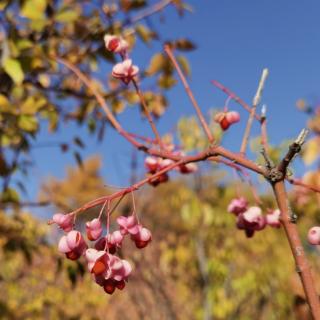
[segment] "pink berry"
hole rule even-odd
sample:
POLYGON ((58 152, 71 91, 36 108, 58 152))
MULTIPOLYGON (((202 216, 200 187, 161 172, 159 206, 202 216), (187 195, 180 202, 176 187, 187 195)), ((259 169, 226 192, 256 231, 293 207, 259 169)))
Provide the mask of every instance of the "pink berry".
POLYGON ((316 226, 314 227, 313 227, 309 230, 307 238, 309 243, 313 245, 319 245, 320 243, 320 227, 316 226))

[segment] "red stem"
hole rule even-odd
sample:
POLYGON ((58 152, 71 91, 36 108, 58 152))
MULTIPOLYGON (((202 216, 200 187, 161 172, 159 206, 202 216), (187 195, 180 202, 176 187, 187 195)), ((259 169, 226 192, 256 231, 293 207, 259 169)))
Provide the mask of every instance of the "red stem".
MULTIPOLYGON (((251 107, 239 97, 233 92, 229 89, 216 80, 212 80, 211 83, 215 86, 221 90, 234 100, 236 102, 249 112, 251 112, 251 107)), ((256 120, 260 121, 260 116, 256 114, 255 115, 256 120)))
POLYGON ((164 49, 174 66, 177 71, 185 90, 191 101, 191 102, 195 109, 198 117, 203 128, 211 144, 214 140, 214 139, 208 125, 200 108, 193 94, 185 77, 174 55, 170 46, 165 44, 164 49))
POLYGON ((136 92, 138 95, 142 106, 145 114, 148 120, 156 139, 157 143, 159 146, 160 147, 162 146, 161 139, 159 134, 152 117, 148 109, 148 107, 142 92, 137 82, 133 79, 132 81, 135 88, 136 92))
POLYGON ((267 122, 267 121, 265 117, 264 117, 260 119, 261 129, 261 144, 266 151, 267 153, 269 149, 268 141, 267 128, 266 126, 267 122))

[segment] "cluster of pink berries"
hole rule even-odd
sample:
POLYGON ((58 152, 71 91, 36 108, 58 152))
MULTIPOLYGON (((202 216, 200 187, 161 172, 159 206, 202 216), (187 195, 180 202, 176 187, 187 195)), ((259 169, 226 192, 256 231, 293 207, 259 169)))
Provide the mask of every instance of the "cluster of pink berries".
POLYGON ((72 213, 66 215, 58 213, 53 216, 53 222, 57 224, 66 234, 60 240, 58 246, 59 251, 65 254, 68 259, 72 260, 76 260, 83 256, 85 257, 89 271, 92 273, 97 284, 104 288, 105 293, 112 294, 116 288, 122 290, 132 270, 130 263, 126 260, 122 259, 115 255, 116 251, 121 248, 125 235, 130 235, 130 239, 135 243, 136 247, 140 249, 146 247, 152 238, 150 231, 137 222, 136 216, 132 215, 128 217, 121 216, 116 219, 120 229, 101 237, 103 230, 100 219, 96 218, 86 223, 86 235, 89 241, 96 241, 93 248, 89 248, 82 234, 78 231, 74 229, 74 221, 75 215, 72 213))
POLYGON ((139 68, 133 64, 131 59, 129 59, 128 54, 128 44, 125 40, 118 36, 106 34, 104 38, 106 49, 110 51, 110 52, 119 53, 123 60, 122 62, 118 63, 113 67, 112 74, 115 78, 122 80, 125 84, 129 84, 139 72, 139 68))
MULTIPOLYGON (((145 162, 144 163, 147 170, 147 175, 152 175, 164 169, 174 163, 174 161, 169 159, 164 159, 157 157, 156 157, 149 156, 145 158, 145 162)), ((182 164, 177 167, 177 171, 178 169, 181 174, 187 174, 192 173, 198 170, 197 164, 193 163, 190 163, 186 164, 182 164)), ((169 176, 167 172, 166 172, 149 181, 149 182, 152 186, 156 186, 161 183, 168 181, 169 177, 169 176)), ((183 155, 180 151, 179 154, 181 156, 183 155)))
POLYGON ((246 199, 242 197, 240 197, 232 200, 228 206, 227 210, 235 215, 237 219, 236 225, 238 229, 244 230, 247 237, 253 237, 255 231, 259 231, 264 229, 268 225, 275 228, 279 228, 281 226, 280 219, 280 211, 277 209, 272 211, 265 215, 263 215, 260 207, 254 206, 248 207, 248 203, 246 199))
POLYGON ((240 121, 240 116, 238 112, 234 111, 229 111, 225 112, 220 112, 215 115, 214 120, 215 122, 219 123, 222 130, 227 130, 230 126, 231 125, 240 121))

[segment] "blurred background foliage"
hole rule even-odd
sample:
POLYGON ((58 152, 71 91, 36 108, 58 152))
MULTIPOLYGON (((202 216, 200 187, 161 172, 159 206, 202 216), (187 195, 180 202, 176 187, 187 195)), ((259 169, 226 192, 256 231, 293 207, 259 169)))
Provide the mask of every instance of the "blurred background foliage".
MULTIPOLYGON (((153 233, 153 243, 142 252, 127 244, 122 253, 134 265, 134 272, 125 290, 108 297, 91 279, 84 262, 70 262, 57 253, 56 244, 61 233, 33 217, 31 208, 25 211, 22 194, 27 187, 24 182, 13 178, 17 171, 28 176, 32 163, 27 156, 37 139, 42 125, 54 134, 64 122, 75 122, 87 128, 94 138, 103 139, 107 123, 91 93, 68 71, 59 67, 53 57, 62 56, 90 76, 94 76, 95 85, 117 114, 124 111, 127 106, 139 106, 135 93, 118 82, 99 73, 100 66, 114 63, 116 58, 105 50, 102 40, 105 33, 123 34, 133 48, 138 40, 149 46, 160 41, 160 34, 144 18, 155 2, 140 0, 123 0, 101 6, 101 2, 32 0, 19 1, 1 0, 0 5, 0 170, 1 181, 0 226, 0 319, 133 319, 309 319, 306 303, 283 231, 268 228, 248 240, 241 231, 236 229, 234 216, 226 212, 227 205, 239 190, 255 205, 252 189, 242 180, 217 169, 217 165, 204 165, 194 177, 176 178, 154 189, 144 188, 136 193, 138 215, 153 233)), ((100 174, 102 164, 99 155, 82 160, 81 151, 88 143, 75 136, 71 141, 60 145, 61 152, 72 152, 78 163, 78 167, 68 168, 63 179, 48 177, 41 187, 38 198, 39 204, 53 204, 55 211, 68 212, 95 198, 115 190, 106 184, 100 174)), ((160 117, 169 105, 165 92, 176 84, 171 65, 162 53, 156 51, 140 77, 150 85, 145 93, 150 109, 155 117, 160 117)), ((306 145, 302 157, 307 165, 314 165, 302 180, 320 186, 320 173, 316 163, 319 159, 320 108, 302 100, 297 102, 298 107, 309 114, 312 136, 306 145)), ((293 207, 299 216, 299 228, 304 239, 310 225, 319 223, 319 196, 298 188, 293 188, 290 195, 293 207)), ((182 150, 193 152, 204 149, 206 142, 195 117, 181 118, 176 129, 182 150)), ((169 39, 181 53, 196 48, 189 39, 169 39)), ((319 249, 304 243, 314 269, 319 269, 319 249)), ((132 208, 131 201, 124 199, 114 215, 128 214, 132 208)), ((277 147, 272 147, 272 159, 276 161, 287 146, 285 142, 277 147)), ((275 208, 275 203, 266 191, 263 197, 263 209, 275 208)), ((190 8, 183 1, 173 0, 179 16, 190 8)), ((191 73, 186 56, 180 54, 179 60, 185 72, 191 73)), ((98 213, 97 209, 84 213, 79 219, 81 223, 98 213)), ((259 142, 259 138, 251 140, 252 150, 258 154, 259 142)), ((222 142, 222 133, 212 122, 211 128, 222 142)), ((174 137, 167 135, 166 141, 174 141, 174 137)), ((171 1, 159 1, 166 5, 171 1)))
MULTIPOLYGON (((300 284, 283 230, 268 228, 258 233, 251 239, 247 239, 242 231, 236 229, 234 216, 225 210, 229 202, 235 195, 240 183, 241 193, 249 199, 251 204, 256 203, 250 191, 242 181, 226 184, 222 182, 220 172, 215 168, 214 173, 182 179, 176 179, 155 189, 145 188, 137 192, 136 198, 139 217, 153 233, 153 243, 143 251, 137 250, 128 240, 121 253, 134 265, 134 271, 125 290, 108 297, 91 279, 84 261, 76 262, 68 261, 57 253, 56 244, 61 233, 54 227, 50 229, 30 215, 18 209, 9 215, 1 211, 0 238, 1 245, 0 258, 0 309, 2 319, 104 319, 106 314, 109 319, 309 319, 300 284)), ((84 203, 83 197, 97 198, 106 188, 99 174, 100 164, 97 156, 84 161, 83 168, 69 168, 64 179, 48 178, 39 197, 43 197, 52 191, 52 198, 57 210, 70 206, 77 207, 84 203), (88 182, 88 195, 69 186, 81 186, 84 180, 88 182)), ((318 207, 315 201, 308 201, 308 211, 293 200, 299 219, 300 234, 305 235, 310 225, 318 221, 318 207)), ((305 242, 305 247, 315 269, 319 268, 319 249, 310 246, 305 242)), ((114 215, 128 214, 132 208, 130 197, 122 202, 114 215)), ((272 198, 267 195, 262 198, 264 210, 275 207, 272 198)), ((88 220, 90 213, 85 212, 80 219, 88 220)))

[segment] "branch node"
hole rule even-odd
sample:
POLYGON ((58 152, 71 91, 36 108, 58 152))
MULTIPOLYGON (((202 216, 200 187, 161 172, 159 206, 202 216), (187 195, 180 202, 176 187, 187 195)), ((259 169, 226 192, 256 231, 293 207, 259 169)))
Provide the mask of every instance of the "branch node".
POLYGON ((291 212, 289 220, 290 222, 296 224, 298 219, 298 215, 296 213, 292 212, 291 212))
POLYGON ((267 109, 267 105, 265 104, 263 104, 261 108, 261 120, 259 121, 264 121, 266 118, 267 109))

